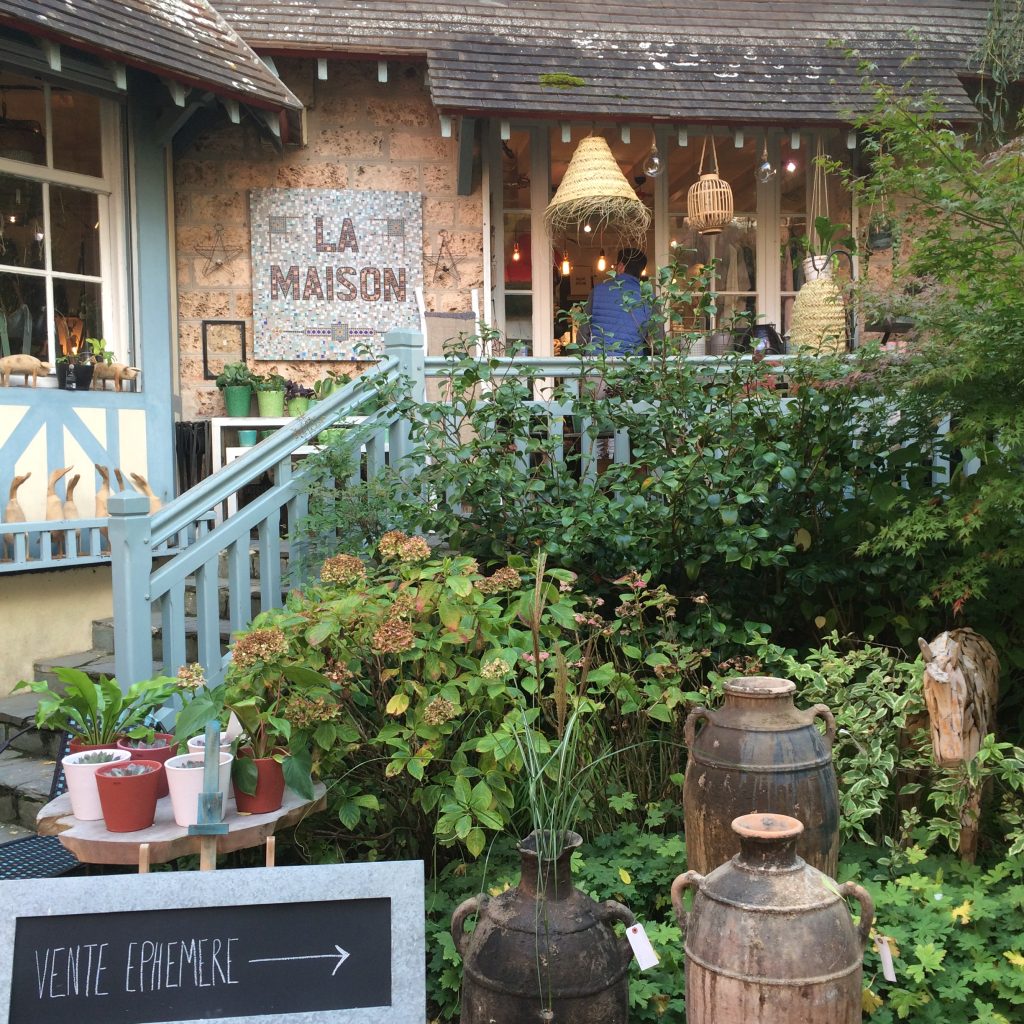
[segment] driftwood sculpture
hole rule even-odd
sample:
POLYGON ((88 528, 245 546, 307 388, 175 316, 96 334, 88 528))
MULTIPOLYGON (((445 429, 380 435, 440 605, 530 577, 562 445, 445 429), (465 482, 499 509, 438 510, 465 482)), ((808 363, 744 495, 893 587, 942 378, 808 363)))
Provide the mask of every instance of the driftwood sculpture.
MULTIPOLYGON (((8 523, 27 522, 26 516, 19 503, 17 497, 18 489, 31 477, 31 471, 23 475, 14 477, 9 490, 9 499, 4 511, 3 522, 8 523)), ((3 547, 6 558, 9 546, 13 551, 14 535, 5 535, 3 547)))
POLYGON ((141 493, 148 497, 149 501, 149 513, 152 514, 157 511, 162 507, 162 502, 155 494, 148 483, 147 479, 140 474, 130 472, 129 476, 141 493))
MULTIPOLYGON (((74 499, 74 492, 80 480, 80 474, 76 474, 69 478, 66 487, 66 497, 63 506, 63 516, 65 520, 74 520, 81 517, 74 499)), ((81 553, 81 531, 76 529, 75 534, 78 552, 81 553)))
MULTIPOLYGON (((48 485, 46 499, 46 521, 61 521, 65 518, 64 511, 64 503, 56 492, 56 483, 72 470, 72 465, 61 469, 54 470, 50 475, 48 485)), ((58 557, 63 557, 66 553, 65 531, 57 531, 55 535, 51 535, 51 543, 55 541, 58 557)))
MULTIPOLYGON (((978 753, 983 739, 992 729, 998 697, 999 661, 989 642, 972 630, 965 628, 942 633, 929 644, 920 637, 918 642, 925 661, 923 688, 930 721, 930 728, 935 760, 940 766, 951 767, 968 762, 978 753)), ((960 851, 962 859, 973 863, 977 852, 978 823, 982 794, 980 787, 970 793, 961 816, 960 851)))

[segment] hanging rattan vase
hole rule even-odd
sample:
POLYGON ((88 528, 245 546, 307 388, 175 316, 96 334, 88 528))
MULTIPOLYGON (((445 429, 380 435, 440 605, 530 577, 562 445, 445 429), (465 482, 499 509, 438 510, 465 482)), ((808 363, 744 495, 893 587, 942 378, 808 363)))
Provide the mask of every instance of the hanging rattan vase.
POLYGON ((581 140, 545 213, 545 221, 554 235, 575 231, 584 223, 589 223, 594 230, 605 229, 617 233, 622 241, 643 242, 650 226, 651 214, 624 176, 605 139, 599 136, 588 136, 581 140))
POLYGON ((733 196, 731 186, 718 175, 717 152, 713 135, 711 139, 712 149, 713 171, 704 172, 704 161, 707 143, 705 138, 702 148, 699 179, 690 187, 687 198, 689 224, 702 235, 709 236, 721 233, 722 228, 732 220, 734 211, 733 196))
POLYGON ((847 327, 846 312, 841 289, 837 281, 828 273, 806 282, 797 294, 792 311, 790 338, 791 350, 822 355, 843 353, 847 347, 847 327))

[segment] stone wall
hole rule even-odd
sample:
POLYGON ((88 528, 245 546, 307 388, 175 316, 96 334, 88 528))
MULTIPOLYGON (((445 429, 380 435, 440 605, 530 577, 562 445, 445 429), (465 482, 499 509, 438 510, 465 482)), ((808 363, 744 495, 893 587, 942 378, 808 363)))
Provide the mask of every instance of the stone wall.
POLYGON ((458 265, 459 285, 444 277, 434 282, 432 267, 424 260, 425 303, 428 311, 465 311, 471 309, 471 289, 483 287, 482 204, 479 184, 471 197, 456 196, 457 140, 441 138, 439 118, 430 101, 421 64, 389 62, 389 82, 378 83, 376 62, 328 62, 328 80, 318 81, 316 61, 277 59, 282 78, 307 107, 308 146, 277 152, 252 123, 224 126, 203 134, 175 162, 175 216, 180 370, 183 418, 190 419, 223 414, 223 404, 213 381, 203 381, 201 327, 203 319, 246 320, 249 364, 257 372, 276 372, 307 383, 337 368, 357 372, 358 364, 314 362, 269 363, 252 361, 252 288, 248 207, 249 188, 343 188, 417 191, 423 194, 424 253, 437 251, 442 230, 450 232, 452 251, 465 256, 458 265), (211 245, 217 225, 222 225, 225 250, 241 250, 221 267, 210 268, 197 248, 211 245))

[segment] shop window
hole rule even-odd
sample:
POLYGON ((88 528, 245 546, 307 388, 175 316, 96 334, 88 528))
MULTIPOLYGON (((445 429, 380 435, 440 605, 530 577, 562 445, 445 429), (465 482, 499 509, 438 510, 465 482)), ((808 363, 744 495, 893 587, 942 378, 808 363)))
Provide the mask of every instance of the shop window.
POLYGON ((7 72, 0 72, 0 353, 29 353, 52 364, 88 337, 104 338, 120 359, 126 358, 124 283, 116 269, 127 261, 112 257, 122 230, 119 208, 120 143, 117 106, 80 91, 7 72))

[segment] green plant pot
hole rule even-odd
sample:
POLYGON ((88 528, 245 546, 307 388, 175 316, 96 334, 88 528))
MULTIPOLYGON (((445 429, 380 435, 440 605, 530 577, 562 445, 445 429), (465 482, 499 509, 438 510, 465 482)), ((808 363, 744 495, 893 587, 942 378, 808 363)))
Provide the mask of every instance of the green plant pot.
POLYGON ((278 391, 257 391, 257 400, 260 417, 283 417, 284 411, 285 394, 283 390, 278 391))
POLYGON ((257 441, 257 430, 241 429, 238 431, 239 447, 246 447, 254 446, 257 441))
POLYGON ((249 415, 251 400, 251 387, 247 385, 233 385, 223 388, 223 394, 227 415, 233 417, 244 417, 249 415))
POLYGON ((342 440, 344 433, 344 428, 339 428, 329 428, 321 431, 317 437, 317 442, 321 444, 330 446, 338 443, 342 440))
POLYGON ((288 413, 291 417, 297 417, 302 415, 308 411, 311 400, 306 397, 291 398, 287 403, 288 413))

